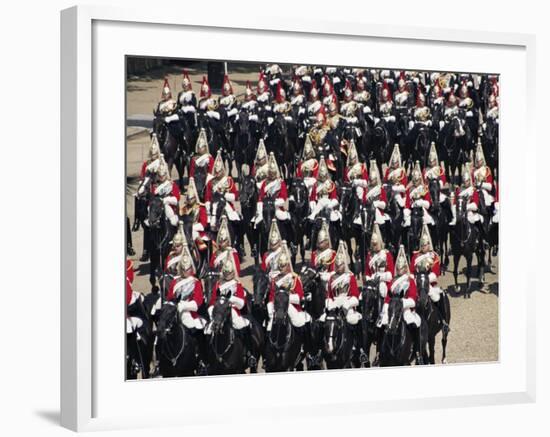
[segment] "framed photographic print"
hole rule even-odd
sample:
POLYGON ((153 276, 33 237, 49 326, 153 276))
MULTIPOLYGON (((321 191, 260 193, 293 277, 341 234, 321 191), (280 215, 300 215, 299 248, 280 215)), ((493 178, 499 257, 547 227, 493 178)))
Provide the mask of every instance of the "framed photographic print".
POLYGON ((236 21, 231 29, 212 18, 201 22, 159 12, 77 7, 62 12, 62 424, 80 430, 159 424, 189 425, 232 422, 240 405, 254 393, 271 393, 259 404, 250 406, 255 421, 267 420, 275 410, 293 416, 295 406, 311 415, 409 408, 411 400, 425 408, 531 401, 534 396, 534 313, 528 303, 534 293, 530 262, 519 255, 533 244, 533 229, 524 229, 522 243, 515 238, 525 204, 534 205, 523 175, 535 150, 529 115, 533 94, 533 36, 343 23, 293 22, 272 20, 236 21), (131 398, 162 398, 166 401, 135 416, 131 398), (200 407, 214 392, 225 408, 213 419, 200 407), (512 156, 510 150, 520 142, 526 153, 512 156), (195 401, 181 406, 180 392, 195 401), (412 378, 427 381, 421 387, 407 383, 412 378), (365 387, 361 390, 344 390, 340 387, 365 387))

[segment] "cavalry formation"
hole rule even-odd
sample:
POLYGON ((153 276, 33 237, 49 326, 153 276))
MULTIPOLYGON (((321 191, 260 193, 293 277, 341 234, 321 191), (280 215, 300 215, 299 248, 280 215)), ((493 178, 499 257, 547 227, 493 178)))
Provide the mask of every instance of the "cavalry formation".
POLYGON ((249 81, 243 96, 235 96, 229 76, 225 75, 220 98, 214 96, 204 76, 198 100, 187 72, 183 71, 182 90, 174 100, 167 79, 154 115, 148 159, 143 163, 135 199, 134 224, 127 220, 127 255, 134 255, 131 233, 143 229, 142 262, 149 261, 149 278, 153 291, 146 295, 133 290, 134 264, 128 259, 126 269, 127 337, 127 377, 181 376, 255 372, 261 364, 266 372, 435 363, 435 336, 441 331, 444 363, 451 313, 448 294, 438 286, 438 278, 447 268, 451 254, 457 290, 459 258, 466 258, 464 297, 469 297, 474 254, 480 282, 498 248, 498 127, 499 77, 487 75, 296 66, 284 68, 272 63, 261 70, 255 93, 249 81), (253 290, 246 290, 239 280, 243 258, 254 259, 253 290), (172 180, 174 166, 178 178, 172 180), (245 253, 245 238, 250 250, 245 253))

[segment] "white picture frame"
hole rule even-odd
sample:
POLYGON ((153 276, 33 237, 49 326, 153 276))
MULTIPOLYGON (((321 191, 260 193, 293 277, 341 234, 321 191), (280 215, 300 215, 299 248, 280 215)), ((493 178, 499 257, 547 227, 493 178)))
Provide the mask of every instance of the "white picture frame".
MULTIPOLYGON (((240 402, 253 390, 271 390, 273 396, 262 405, 250 405, 250 421, 266 421, 277 410, 293 418, 299 405, 301 415, 355 414, 413 408, 433 408, 528 402, 535 400, 535 286, 533 266, 520 257, 514 259, 513 229, 520 221, 519 213, 506 205, 529 205, 530 213, 536 214, 535 192, 526 189, 521 177, 511 182, 512 172, 528 172, 528 159, 509 156, 506 147, 522 138, 525 156, 536 156, 532 110, 534 101, 535 39, 533 35, 365 24, 360 22, 316 22, 304 18, 232 17, 230 30, 226 16, 192 14, 187 4, 183 12, 164 12, 160 7, 143 10, 85 6, 74 7, 61 12, 62 153, 61 158, 61 273, 62 311, 61 330, 61 424, 74 431, 157 426, 161 416, 164 425, 190 425, 232 422, 240 402), (118 199, 124 187, 120 165, 124 152, 124 110, 108 125, 104 121, 106 94, 111 95, 113 112, 125 105, 117 98, 124 95, 121 54, 196 57, 197 53, 177 51, 168 41, 160 47, 147 47, 147 38, 155 34, 165 38, 173 32, 235 40, 255 35, 254 47, 275 39, 288 42, 293 38, 319 39, 328 46, 369 44, 378 66, 385 67, 383 47, 392 47, 404 56, 413 47, 442 52, 437 62, 447 65, 446 71, 485 71, 490 52, 502 85, 501 147, 501 235, 500 358, 498 363, 397 369, 372 369, 242 377, 214 377, 138 382, 123 382, 123 320, 115 317, 123 314, 123 298, 111 302, 105 285, 123 289, 124 221, 113 227, 111 214, 117 221, 118 199), (180 390, 192 393, 198 404, 206 400, 205 393, 221 384, 229 394, 217 417, 208 417, 194 406, 166 411, 133 412, 124 408, 127 400, 144 393, 150 398, 180 390), (422 391, 405 382, 412 371, 416 380, 427 371, 434 386, 422 391), (307 387, 311 395, 289 400, 284 393, 289 386, 307 387), (446 59, 447 48, 473 54, 467 58, 446 59), (338 387, 353 387, 366 383, 369 390, 339 394, 338 387), (519 282, 514 275, 514 268, 532 278, 519 282), (120 255, 114 255, 106 241, 113 245, 120 244, 120 255), (388 378, 404 382, 398 388, 388 385, 388 378), (105 141, 110 141, 110 153, 105 153, 105 141), (134 44, 133 48, 124 48, 121 43, 134 44), (112 194, 107 188, 119 184, 112 194), (514 333, 504 336, 514 324, 514 333), (119 347, 120 357, 111 356, 119 347)), ((227 51, 228 59, 289 62, 324 60, 322 51, 309 53, 307 59, 287 51, 283 59, 276 51, 277 46, 263 44, 260 55, 227 51)), ((395 66, 436 70, 432 56, 395 66)), ((339 50, 331 63, 343 65, 364 65, 364 61, 349 63, 354 51, 339 50)), ((214 45, 202 38, 203 58, 222 58, 214 45)), ((524 229, 524 252, 534 246, 535 226, 524 229)), ((530 167, 530 181, 537 177, 530 167)))

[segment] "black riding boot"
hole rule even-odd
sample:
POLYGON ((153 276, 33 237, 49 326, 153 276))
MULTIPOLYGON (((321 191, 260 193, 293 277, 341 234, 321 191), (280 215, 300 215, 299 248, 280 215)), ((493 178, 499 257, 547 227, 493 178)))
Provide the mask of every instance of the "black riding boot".
POLYGON ((143 230, 144 228, 143 243, 143 251, 142 255, 140 259, 141 262, 146 262, 148 261, 150 256, 148 251, 150 235, 150 231, 148 227, 144 225, 143 230))
POLYGON ((253 353, 254 348, 253 346, 253 342, 251 328, 251 324, 241 329, 241 332, 245 346, 246 350, 247 363, 248 367, 253 368, 257 367, 257 361, 253 353))
POLYGON ((127 215, 127 256, 131 256, 135 255, 135 250, 133 249, 132 236, 131 230, 129 217, 127 215))
POLYGON ((423 365, 422 347, 421 342, 420 328, 413 324, 407 326, 410 330, 413 340, 413 347, 415 352, 416 358, 416 365, 423 365))
POLYGON ((361 367, 368 363, 368 358, 366 352, 363 348, 364 343, 363 338, 363 334, 362 327, 359 321, 356 325, 352 325, 355 336, 356 344, 356 349, 359 354, 359 360, 361 367))
POLYGON ((450 328, 448 322, 447 324, 447 320, 448 316, 443 297, 443 293, 442 295, 441 293, 439 301, 435 304, 438 310, 439 316, 442 326, 442 330, 446 333, 450 332, 450 328))
POLYGON ((198 355, 198 365, 197 376, 204 376, 208 374, 207 367, 208 357, 207 346, 207 342, 206 337, 203 330, 196 330, 196 335, 198 355))

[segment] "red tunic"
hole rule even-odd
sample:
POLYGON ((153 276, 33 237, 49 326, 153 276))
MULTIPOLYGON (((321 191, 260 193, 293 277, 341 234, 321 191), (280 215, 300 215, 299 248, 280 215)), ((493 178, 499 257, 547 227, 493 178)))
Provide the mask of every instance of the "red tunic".
MULTIPOLYGON (((284 180, 280 179, 280 187, 275 196, 271 196, 278 199, 281 199, 286 201, 288 198, 288 194, 286 184, 284 180)), ((259 202, 263 202, 263 201, 267 194, 266 191, 266 186, 268 183, 267 179, 262 181, 260 188, 258 200, 259 202)))
MULTIPOLYGON (((443 167, 439 167, 441 168, 441 173, 438 177, 438 178, 442 183, 444 186, 447 182, 445 171, 443 167)), ((426 175, 428 170, 424 169, 422 174, 425 181, 427 179, 426 175)))
MULTIPOLYGON (((408 189, 407 187, 406 195, 405 208, 411 209, 413 203, 414 203, 411 198, 410 194, 413 189, 414 188, 410 187, 408 189)), ((420 198, 429 202, 428 208, 430 206, 432 202, 430 194, 428 189, 425 189, 425 194, 420 198)))
MULTIPOLYGON (((172 196, 176 198, 178 204, 174 205, 170 205, 176 214, 178 214, 178 205, 181 197, 179 187, 173 180, 172 183, 172 187, 171 191, 168 195, 168 196, 172 196)), ((153 194, 157 194, 156 191, 159 185, 155 185, 152 190, 153 194)))
MULTIPOLYGON (((199 309, 204 301, 204 297, 203 288, 201 281, 195 278, 193 292, 184 300, 188 302, 194 301, 199 309)), ((172 301, 176 298, 175 291, 175 286, 182 278, 179 277, 172 280, 170 284, 168 292, 166 297, 168 301, 172 301)), ((196 311, 190 311, 191 315, 194 319, 200 317, 196 311)))
MULTIPOLYGON (((205 198, 205 202, 210 202, 212 201, 213 193, 213 188, 214 180, 212 179, 207 183, 206 187, 205 198)), ((236 185, 231 177, 227 177, 229 185, 229 189, 224 192, 229 193, 235 194, 234 195, 236 200, 238 199, 239 193, 236 187, 236 185)), ((231 205, 232 206, 232 202, 229 202, 231 205)))
MULTIPOLYGON (((218 252, 216 252, 211 255, 209 266, 216 269, 221 268, 220 261, 216 258, 218 258, 218 252)), ((240 276, 240 264, 239 260, 238 253, 235 249, 231 248, 232 253, 236 268, 237 272, 237 275, 240 276)))
MULTIPOLYGON (((383 202, 387 205, 387 197, 386 190, 382 187, 380 187, 380 193, 378 196, 374 196, 371 200, 377 200, 383 202)), ((368 188, 363 191, 363 196, 362 201, 364 205, 367 201, 368 193, 369 189, 368 188)), ((384 214, 384 208, 377 208, 381 215, 383 216, 384 214)))
MULTIPOLYGON (((406 292, 404 297, 413 299, 416 304, 417 301, 417 291, 415 282, 413 278, 409 275, 409 286, 406 292)), ((393 293, 392 289, 393 285, 396 281, 395 277, 390 287, 390 291, 386 296, 384 300, 384 303, 389 303, 391 299, 391 296, 393 293)))
POLYGON ((262 256, 261 263, 261 269, 265 272, 267 272, 268 269, 267 258, 271 253, 274 253, 271 251, 267 251, 269 252, 265 252, 262 256))
POLYGON ((131 260, 127 259, 126 262, 126 278, 130 281, 128 282, 133 283, 134 279, 134 276, 133 263, 131 260))
MULTIPOLYGON (((432 252, 434 263, 428 273, 434 273, 436 276, 436 281, 432 281, 431 283, 432 285, 437 283, 437 277, 439 277, 441 273, 440 260, 439 256, 434 252, 432 250, 432 252)), ((419 251, 414 251, 412 256, 411 259, 411 267, 412 265, 416 272, 417 271, 416 266, 416 261, 418 257, 423 254, 419 251)))
MULTIPOLYGON (((366 168, 365 164, 361 164, 362 169, 361 173, 361 177, 358 179, 363 179, 367 181, 369 180, 368 172, 366 168)), ((350 168, 346 166, 344 169, 344 173, 343 178, 344 183, 349 183, 351 182, 348 175, 349 173, 350 168)))
MULTIPOLYGON (((327 263, 328 267, 327 271, 334 271, 334 262, 336 258, 336 252, 333 250, 331 250, 331 254, 329 263, 327 263)), ((318 267, 317 261, 318 251, 313 251, 311 255, 311 259, 310 261, 311 265, 314 269, 318 267)))
MULTIPOLYGON (((346 273, 350 276, 349 284, 349 288, 347 294, 348 297, 356 297, 358 300, 360 295, 359 290, 357 285, 357 281, 354 275, 350 273, 346 273)), ((333 299, 336 297, 332 288, 332 284, 334 277, 334 275, 332 275, 329 280, 328 287, 328 297, 329 299, 333 299)))
MULTIPOLYGON (((304 294, 302 284, 300 279, 297 274, 293 273, 294 279, 294 283, 290 288, 290 292, 298 295, 300 302, 302 302, 304 298, 304 294)), ((274 279, 271 281, 269 295, 269 302, 274 302, 274 298, 276 289, 276 283, 281 277, 277 278, 279 279, 274 279)), ((300 304, 292 304, 297 311, 301 312, 302 308, 300 304)))
MULTIPOLYGON (((385 249, 386 255, 385 273, 386 272, 390 272, 393 276, 394 268, 394 262, 393 257, 390 251, 386 250, 385 249)), ((371 258, 372 260, 372 255, 370 251, 369 251, 366 258, 365 273, 366 276, 373 276, 376 272, 372 271, 370 264, 371 258)))
MULTIPOLYGON (((243 306, 246 306, 246 293, 241 283, 237 282, 235 289, 231 294, 231 295, 243 300, 243 306)), ((208 305, 209 307, 214 306, 216 302, 219 294, 220 283, 216 282, 214 286, 211 298, 208 305)), ((241 314, 241 310, 234 305, 232 305, 239 316, 241 314)))
POLYGON ((127 276, 126 281, 126 305, 130 305, 132 298, 132 291, 133 293, 132 287, 128 278, 127 276))
MULTIPOLYGON (((196 154, 192 159, 190 164, 189 175, 190 177, 194 177, 196 168, 196 161, 198 156, 196 154)), ((214 164, 214 159, 210 154, 207 166, 207 173, 211 175, 212 171, 214 164)))
MULTIPOLYGON (((337 199, 337 194, 336 185, 331 180, 330 188, 328 193, 328 197, 331 199, 337 199)), ((318 200, 317 189, 317 185, 319 184, 314 184, 311 191, 310 197, 310 201, 316 201, 318 200)))
MULTIPOLYGON (((401 173, 401 177, 399 181, 399 183, 403 185, 404 186, 406 186, 408 182, 407 179, 405 170, 402 168, 401 167, 402 172, 401 173)), ((388 182, 389 180, 389 175, 391 171, 390 167, 385 170, 384 177, 384 182, 388 182)))
MULTIPOLYGON (((301 178, 305 177, 304 176, 302 169, 302 165, 304 164, 304 161, 300 161, 298 164, 296 172, 296 177, 301 178)), ((312 177, 317 178, 318 174, 318 162, 315 162, 315 164, 313 168, 311 173, 313 173, 308 177, 312 177)))
MULTIPOLYGON (((478 208, 479 208, 479 194, 477 190, 473 190, 473 194, 468 198, 468 203, 475 203, 478 208)), ((457 200, 459 196, 460 198, 460 192, 463 191, 459 188, 458 187, 455 191, 455 204, 456 202, 456 198, 457 200)))

